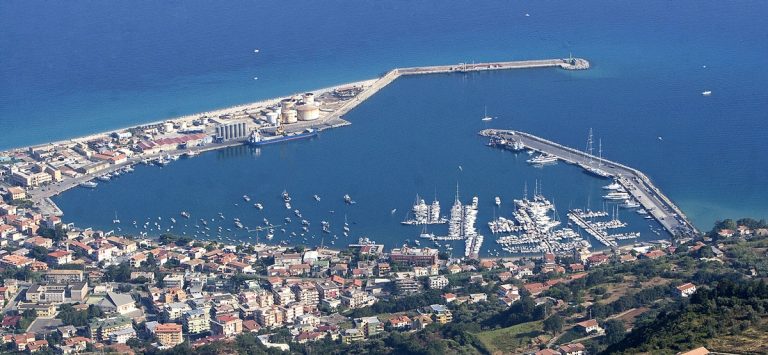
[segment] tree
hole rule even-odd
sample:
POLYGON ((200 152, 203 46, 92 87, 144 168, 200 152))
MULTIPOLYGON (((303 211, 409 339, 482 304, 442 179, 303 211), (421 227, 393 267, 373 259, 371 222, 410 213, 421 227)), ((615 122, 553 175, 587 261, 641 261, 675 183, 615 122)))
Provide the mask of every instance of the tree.
POLYGON ((39 261, 45 262, 47 259, 48 251, 45 247, 39 246, 34 246, 31 251, 30 249, 29 256, 39 261))
POLYGON ((606 334, 605 337, 605 341, 607 345, 611 345, 617 343, 623 339, 626 332, 623 321, 612 319, 607 321, 606 321, 604 325, 606 334))
POLYGON ((563 325, 563 320, 561 316, 557 314, 555 314, 543 321, 544 331, 550 332, 554 335, 562 331, 563 325))

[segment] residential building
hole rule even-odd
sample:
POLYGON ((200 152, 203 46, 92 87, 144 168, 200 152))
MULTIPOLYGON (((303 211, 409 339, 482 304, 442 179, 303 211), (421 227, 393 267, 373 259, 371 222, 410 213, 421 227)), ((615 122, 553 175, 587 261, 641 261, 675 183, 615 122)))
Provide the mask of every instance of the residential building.
POLYGON ((390 260, 394 263, 399 263, 420 266, 429 266, 437 263, 439 259, 438 256, 438 250, 429 248, 412 248, 405 246, 406 247, 392 249, 390 256, 390 260))
POLYGON ((231 316, 222 316, 217 318, 211 322, 211 329, 214 335, 220 335, 226 337, 230 337, 235 336, 242 333, 242 320, 239 318, 231 316))
POLYGON ((429 277, 429 288, 432 289, 442 289, 449 285, 449 281, 445 276, 439 275, 441 276, 433 276, 429 277))
POLYGON ((686 283, 677 287, 681 297, 688 297, 695 293, 696 291, 696 287, 694 284, 690 283, 686 283))
POLYGON ((184 341, 182 333, 182 326, 178 324, 172 323, 165 324, 158 324, 155 328, 155 334, 158 339, 158 342, 164 347, 173 347, 180 344, 184 341))
POLYGON ((185 331, 190 334, 199 334, 207 332, 210 330, 210 318, 209 314, 206 310, 200 309, 192 309, 194 310, 189 310, 183 313, 182 320, 185 331))

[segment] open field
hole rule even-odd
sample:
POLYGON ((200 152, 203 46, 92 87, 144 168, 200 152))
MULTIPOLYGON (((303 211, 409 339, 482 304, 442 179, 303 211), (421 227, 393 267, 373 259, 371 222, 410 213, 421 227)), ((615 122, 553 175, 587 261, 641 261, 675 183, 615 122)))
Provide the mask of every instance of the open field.
POLYGON ((475 335, 484 348, 489 352, 493 354, 497 354, 518 353, 527 348, 531 345, 532 340, 540 336, 550 337, 543 332, 543 321, 534 321, 505 328, 477 333, 475 335))

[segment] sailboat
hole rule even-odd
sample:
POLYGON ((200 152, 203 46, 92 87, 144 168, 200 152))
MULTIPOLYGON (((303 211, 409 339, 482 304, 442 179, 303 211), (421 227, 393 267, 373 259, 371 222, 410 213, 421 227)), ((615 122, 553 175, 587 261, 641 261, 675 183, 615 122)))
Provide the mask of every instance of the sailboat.
POLYGON ((493 117, 488 116, 487 113, 487 105, 485 108, 485 112, 483 118, 480 120, 485 121, 489 121, 493 120, 493 117))

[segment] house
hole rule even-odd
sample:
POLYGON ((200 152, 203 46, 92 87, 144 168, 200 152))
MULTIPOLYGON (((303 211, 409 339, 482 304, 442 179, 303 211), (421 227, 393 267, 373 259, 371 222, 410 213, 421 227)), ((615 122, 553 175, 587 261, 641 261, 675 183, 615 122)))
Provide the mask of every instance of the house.
POLYGON ((395 316, 389 319, 389 322, 392 327, 392 328, 399 329, 408 329, 411 327, 412 323, 411 319, 406 315, 398 315, 400 316, 395 316))
POLYGON ((641 256, 647 259, 656 259, 658 258, 666 255, 666 253, 660 250, 653 250, 641 255, 643 255, 641 256))
POLYGON ((488 297, 488 295, 484 293, 473 293, 475 294, 470 294, 469 304, 475 303, 487 301, 488 297))
POLYGON ((450 264, 452 265, 448 266, 448 272, 451 274, 456 274, 462 271, 461 267, 459 265, 455 264, 450 264))
POLYGON ((67 264, 72 262, 72 252, 63 250, 58 250, 48 254, 48 261, 56 265, 62 265, 67 264))
POLYGON ((446 293, 441 296, 445 301, 447 303, 449 303, 455 301, 457 297, 456 296, 455 294, 451 293, 446 293))
POLYGON ((694 284, 690 283, 686 283, 677 287, 681 297, 688 297, 690 296, 696 292, 696 287, 694 284))
POLYGON ((535 355, 560 355, 560 352, 556 351, 552 349, 547 348, 545 349, 540 350, 536 352, 535 351, 535 355))
POLYGON ((584 355, 585 353, 585 347, 583 344, 579 343, 572 343, 574 344, 569 344, 563 345, 559 347, 559 351, 561 355, 584 355))
POLYGON ((598 323, 595 319, 591 319, 589 320, 577 323, 577 327, 584 330, 584 332, 588 334, 594 332, 601 332, 603 328, 600 328, 598 323))
POLYGON ((364 340, 364 334, 358 329, 353 328, 351 329, 346 329, 344 333, 341 337, 342 339, 342 343, 347 344, 351 344, 351 343, 364 340))

